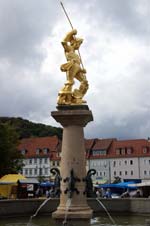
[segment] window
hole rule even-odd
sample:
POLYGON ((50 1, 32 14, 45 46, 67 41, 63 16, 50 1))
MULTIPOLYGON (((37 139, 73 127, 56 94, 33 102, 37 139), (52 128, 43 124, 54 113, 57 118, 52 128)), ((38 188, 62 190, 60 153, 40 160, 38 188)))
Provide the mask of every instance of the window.
POLYGON ((55 161, 54 162, 53 160, 52 165, 55 166, 55 161))
POLYGON ((57 166, 59 166, 59 161, 57 161, 57 166))
POLYGON ((121 170, 119 173, 120 177, 122 174, 121 170))
POLYGON ((44 154, 48 154, 49 150, 48 148, 44 148, 43 151, 44 154))
POLYGON ((39 164, 42 164, 42 158, 39 159, 39 164))
POLYGON ((119 161, 119 166, 121 166, 121 161, 119 161))
POLYGON ((125 153, 125 148, 122 148, 121 150, 121 154, 124 155, 125 153))
POLYGON ((25 175, 28 175, 28 169, 25 169, 25 175))
POLYGON ((116 161, 113 161, 113 167, 117 166, 116 165, 116 161))
POLYGON ((145 169, 144 173, 145 177, 147 175, 147 171, 145 169))
POLYGON ((45 168, 45 173, 47 176, 48 172, 48 168, 45 168))
POLYGON ((131 169, 131 175, 133 175, 133 171, 131 169))
POLYGON ((39 174, 41 177, 42 173, 42 168, 39 168, 39 174))
POLYGON ((143 149, 143 153, 146 154, 147 152, 147 147, 144 147, 143 149))
POLYGON ((132 148, 127 148, 127 154, 131 154, 132 152, 132 148))
POLYGON ((29 169, 29 174, 32 175, 32 169, 29 169))
POLYGON ((32 159, 29 159, 29 164, 32 164, 32 159))
POLYGON ((37 159, 35 157, 34 162, 36 165, 37 163, 37 159))
POLYGON ((21 154, 24 155, 25 155, 27 151, 24 149, 22 151, 21 149, 21 154))
POLYGON ((100 155, 106 155, 106 150, 94 150, 93 152, 93 156, 100 155))
POLYGON ((125 175, 127 175, 127 171, 125 171, 125 175))
POLYGON ((45 165, 46 163, 47 165, 48 160, 46 157, 44 160, 45 165))
POLYGON ((37 175, 37 168, 34 169, 34 174, 37 175))
POLYGON ((104 172, 104 177, 106 174, 104 170, 104 172))
POLYGON ((130 160, 130 165, 133 165, 133 160, 130 160))
POLYGON ((116 171, 114 171, 114 176, 116 176, 116 171))
POLYGON ((39 149, 38 147, 36 150, 36 155, 39 155, 41 151, 40 147, 39 149))
POLYGON ((125 165, 127 165, 127 160, 124 161, 125 165))

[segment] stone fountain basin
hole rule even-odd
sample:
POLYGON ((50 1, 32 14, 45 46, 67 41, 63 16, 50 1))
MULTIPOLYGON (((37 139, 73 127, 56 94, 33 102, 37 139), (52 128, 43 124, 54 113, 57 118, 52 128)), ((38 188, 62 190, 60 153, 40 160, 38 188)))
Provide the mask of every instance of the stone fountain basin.
MULTIPOLYGON (((119 198, 115 199, 107 199, 103 198, 99 200, 104 204, 104 205, 110 213, 118 213, 139 214, 144 214, 150 216, 150 198, 129 198, 123 199, 119 198)), ((42 204, 45 199, 41 198, 35 199, 26 199, 6 200, 0 200, 0 218, 4 217, 25 216, 30 216, 36 212, 37 208, 42 204)), ((48 202, 40 210, 38 215, 49 215, 56 210, 58 205, 59 205, 59 199, 55 198, 48 200, 48 202)), ((94 214, 100 213, 101 212, 105 212, 101 205, 93 198, 89 198, 88 200, 88 204, 93 210, 94 214)))

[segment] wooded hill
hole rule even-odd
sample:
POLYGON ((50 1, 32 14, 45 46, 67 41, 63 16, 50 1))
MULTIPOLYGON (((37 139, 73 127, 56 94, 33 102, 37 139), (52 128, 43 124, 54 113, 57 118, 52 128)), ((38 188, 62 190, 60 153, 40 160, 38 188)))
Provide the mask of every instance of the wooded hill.
POLYGON ((38 123, 34 123, 28 120, 20 118, 19 116, 18 118, 12 117, 0 117, 0 123, 6 123, 14 128, 19 136, 20 139, 24 138, 35 137, 53 136, 55 135, 59 137, 61 140, 62 136, 62 128, 50 126, 44 124, 38 123))

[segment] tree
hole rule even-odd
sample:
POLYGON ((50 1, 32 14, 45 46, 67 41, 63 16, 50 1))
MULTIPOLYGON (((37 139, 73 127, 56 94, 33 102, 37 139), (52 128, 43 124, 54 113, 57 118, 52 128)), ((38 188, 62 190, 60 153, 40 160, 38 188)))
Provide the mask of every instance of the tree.
POLYGON ((0 123, 0 177, 6 174, 11 173, 18 173, 22 168, 23 164, 22 159, 22 155, 17 149, 17 147, 19 143, 18 136, 16 132, 13 127, 12 127, 6 123, 0 123))

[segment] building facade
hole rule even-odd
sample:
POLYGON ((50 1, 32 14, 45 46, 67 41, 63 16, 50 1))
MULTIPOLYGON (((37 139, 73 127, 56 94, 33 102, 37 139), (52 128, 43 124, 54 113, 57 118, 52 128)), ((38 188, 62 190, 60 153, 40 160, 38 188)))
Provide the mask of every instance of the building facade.
MULTIPOLYGON (((141 179, 143 181, 150 180, 150 141, 145 139, 129 140, 117 140, 116 138, 106 139, 94 139, 85 139, 86 159, 86 167, 87 171, 90 169, 96 169, 96 174, 93 178, 93 180, 112 182, 117 178, 120 178, 122 181, 125 180, 141 179)), ((51 178, 50 169, 53 168, 59 168, 60 164, 61 156, 61 141, 55 136, 53 137, 48 137, 34 138, 22 139, 18 148, 24 156, 23 163, 24 161, 24 166, 22 170, 23 175, 28 178, 35 178, 41 180, 48 180, 51 178)))
POLYGON ((150 180, 150 144, 149 140, 144 139, 130 140, 120 140, 114 139, 110 140, 108 139, 104 140, 100 139, 102 140, 97 140, 90 153, 92 154, 89 157, 89 167, 97 170, 97 174, 96 177, 100 177, 108 182, 113 182, 117 176, 118 177, 122 179, 120 180, 129 180, 140 179, 144 181, 145 180, 150 180), (105 140, 105 144, 104 146, 104 142, 105 140))
POLYGON ((51 176, 50 171, 51 167, 59 167, 60 157, 61 143, 57 137, 58 136, 55 136, 51 137, 31 138, 22 139, 19 145, 18 149, 22 154, 24 157, 23 161, 24 165, 22 171, 22 173, 25 177, 30 178, 35 178, 39 180, 49 180, 51 176))

